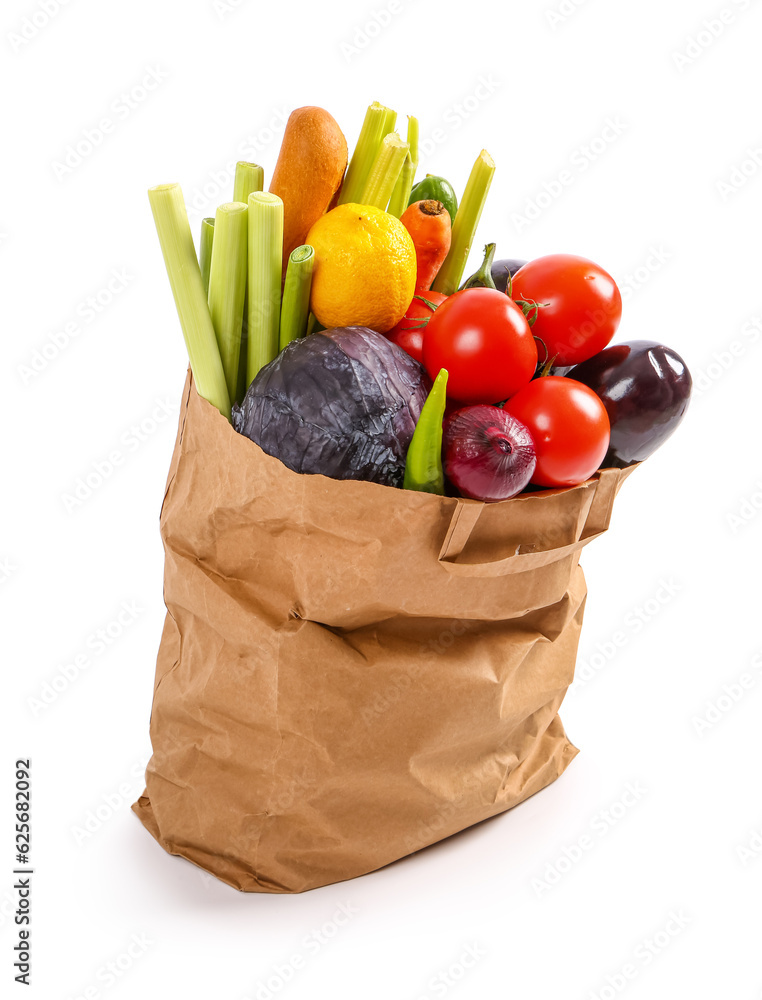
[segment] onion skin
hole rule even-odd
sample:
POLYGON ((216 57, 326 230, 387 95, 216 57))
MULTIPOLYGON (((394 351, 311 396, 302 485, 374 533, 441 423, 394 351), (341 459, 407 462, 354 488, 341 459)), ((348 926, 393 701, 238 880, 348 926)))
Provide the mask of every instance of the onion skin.
POLYGON ((492 405, 483 404, 460 408, 445 419, 443 440, 444 470, 449 480, 462 496, 487 502, 495 502, 508 499, 520 493, 528 484, 535 470, 536 460, 534 444, 527 427, 506 411, 492 405))

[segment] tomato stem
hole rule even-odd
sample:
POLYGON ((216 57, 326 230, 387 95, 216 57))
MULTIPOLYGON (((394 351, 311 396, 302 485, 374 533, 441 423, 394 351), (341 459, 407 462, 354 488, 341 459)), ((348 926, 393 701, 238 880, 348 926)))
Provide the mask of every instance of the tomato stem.
POLYGON ((538 364, 542 365, 546 364, 549 358, 549 352, 547 346, 543 340, 538 336, 534 335, 534 339, 538 344, 542 346, 544 353, 544 358, 541 360, 539 360, 539 351, 538 354, 538 364))
POLYGON ((402 330, 412 330, 421 329, 428 325, 429 319, 428 317, 416 317, 408 320, 407 325, 401 327, 402 330))
POLYGON ((540 308, 547 307, 551 303, 538 303, 534 300, 514 300, 516 305, 520 307, 531 329, 534 325, 538 316, 540 308))
MULTIPOLYGON (((434 312, 439 306, 424 296, 419 294, 416 294, 412 297, 419 300, 423 302, 434 312)), ((425 321, 428 322, 428 317, 425 321)))

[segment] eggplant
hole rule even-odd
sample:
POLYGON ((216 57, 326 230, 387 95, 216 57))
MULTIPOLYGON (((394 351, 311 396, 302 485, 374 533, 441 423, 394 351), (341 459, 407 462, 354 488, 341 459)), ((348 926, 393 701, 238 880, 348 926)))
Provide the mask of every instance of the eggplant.
POLYGON ((653 341, 639 340, 610 346, 570 370, 567 376, 588 386, 600 397, 607 411, 611 426, 610 447, 601 466, 622 468, 648 458, 671 436, 685 415, 691 394, 692 378, 684 360, 671 348, 653 341))
POLYGON ((492 262, 491 273, 496 288, 500 291, 505 293, 507 290, 508 278, 513 276, 527 261, 507 258, 492 262))

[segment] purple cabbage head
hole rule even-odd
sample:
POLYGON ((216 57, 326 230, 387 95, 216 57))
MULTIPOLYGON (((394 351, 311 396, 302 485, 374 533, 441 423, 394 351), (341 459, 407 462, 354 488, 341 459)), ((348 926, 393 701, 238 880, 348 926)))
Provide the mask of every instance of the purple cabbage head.
POLYGON ((408 447, 430 384, 422 366, 381 334, 364 327, 344 327, 324 331, 290 343, 277 358, 262 369, 251 384, 241 405, 233 407, 233 427, 297 473, 321 474, 336 479, 355 479, 401 487, 408 447))

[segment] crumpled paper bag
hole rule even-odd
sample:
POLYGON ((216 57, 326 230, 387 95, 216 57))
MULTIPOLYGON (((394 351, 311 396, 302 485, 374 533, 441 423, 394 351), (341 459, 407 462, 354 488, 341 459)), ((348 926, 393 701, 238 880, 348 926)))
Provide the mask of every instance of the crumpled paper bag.
POLYGON ((243 891, 297 892, 362 875, 514 806, 555 780, 576 755, 557 714, 572 677, 587 588, 578 561, 581 548, 608 528, 613 499, 630 470, 603 470, 578 488, 538 492, 493 505, 293 472, 238 433, 199 395, 188 376, 160 522, 166 556, 164 593, 168 613, 159 650, 150 727, 154 755, 146 771, 146 792, 132 808, 161 845, 243 891))

